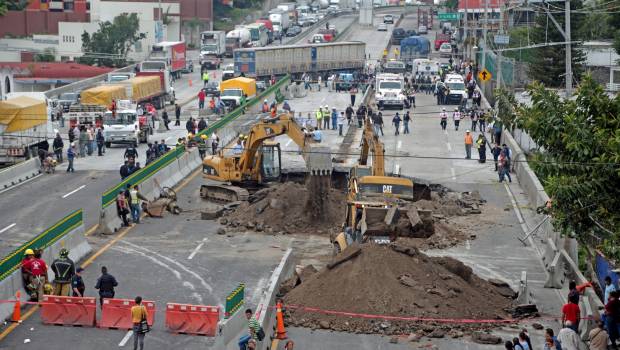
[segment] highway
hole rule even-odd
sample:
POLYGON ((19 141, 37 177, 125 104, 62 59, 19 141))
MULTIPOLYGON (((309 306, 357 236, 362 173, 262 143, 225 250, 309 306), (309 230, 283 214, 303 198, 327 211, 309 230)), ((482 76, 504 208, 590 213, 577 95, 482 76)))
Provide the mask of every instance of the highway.
MULTIPOLYGON (((144 223, 110 237, 90 236, 89 241, 97 251, 93 257, 83 262, 87 296, 95 296, 93 287, 101 266, 106 266, 119 281, 116 297, 131 298, 137 295, 156 302, 158 308, 154 330, 146 336, 146 349, 211 349, 211 338, 172 334, 164 331, 163 312, 166 302, 222 305, 226 295, 240 283, 246 283, 246 307, 255 308, 270 275, 287 248, 293 247, 299 254, 299 264, 320 264, 323 255, 332 251, 326 236, 254 234, 243 229, 231 230, 222 235, 217 233, 218 222, 200 219, 200 210, 208 206, 199 196, 199 187, 204 182, 198 171, 181 183, 177 191, 182 212, 179 216, 168 215, 163 219, 145 219, 144 223)), ((523 235, 523 225, 519 210, 530 210, 518 183, 498 184, 492 162, 478 163, 476 153, 472 160, 465 160, 463 137, 470 124, 466 118, 457 132, 450 123, 447 132, 441 132, 438 114, 444 106, 438 106, 433 95, 418 94, 412 113, 411 134, 397 136, 391 120, 396 111, 384 111, 385 135, 380 136, 385 145, 386 172, 398 167, 401 173, 429 183, 438 183, 459 191, 478 191, 487 202, 485 211, 468 231, 472 239, 451 249, 430 251, 429 254, 453 256, 463 261, 482 277, 504 279, 515 287, 522 271, 527 271, 536 299, 546 307, 543 311, 552 314, 562 305, 556 293, 542 288, 545 276, 535 249, 523 246, 516 238, 523 235)), ((101 192, 118 181, 119 150, 113 149, 101 158, 76 161, 76 173, 44 176, 2 194, 0 202, 4 210, 0 214, 0 235, 3 245, 20 243, 73 209, 85 208, 87 228, 97 223, 101 192)), ((36 315, 27 320, 13 332, 0 337, 0 348, 21 349, 26 338, 31 340, 28 346, 53 350, 66 348, 68 344, 77 349, 117 349, 130 347, 126 331, 84 328, 42 326, 36 315)), ((390 344, 388 337, 319 331, 292 327, 286 330, 299 349, 410 349, 412 345, 401 339, 398 344, 390 344)), ((349 93, 338 93, 322 87, 321 91, 308 91, 305 97, 290 100, 291 108, 298 114, 307 115, 326 103, 342 112, 350 102, 349 93)), ((368 64, 376 63, 391 36, 392 24, 386 33, 356 24, 342 40, 361 40, 367 43, 368 64)), ((442 349, 497 349, 473 343, 468 339, 425 340, 417 345, 442 349)), ((282 167, 295 168, 304 166, 295 144, 286 135, 276 138, 283 148, 282 167)), ((176 82, 175 87, 185 99, 197 92, 197 72, 176 82), (190 88, 189 79, 196 79, 190 88)), ((323 142, 335 153, 344 139, 335 130, 325 130, 323 142)), ((356 160, 361 130, 352 124, 355 139, 349 152, 350 160, 356 160)), ((543 333, 528 327, 535 348, 542 348, 543 333)), ((408 15, 400 25, 406 29, 417 29, 415 15, 408 15)), ((505 339, 514 336, 516 329, 505 328, 495 332, 505 339)), ((344 27, 352 17, 344 16, 332 21, 336 26, 344 27)), ((182 129, 161 135, 168 137, 184 133, 182 129)), ((273 349, 282 349, 284 344, 275 342, 273 349)), ((190 105, 185 110, 193 114, 196 108, 190 105)), ((429 31, 428 39, 434 38, 434 31, 429 31)), ((379 22, 382 15, 376 13, 375 19, 379 22)), ((445 106, 449 110, 456 106, 445 106)))

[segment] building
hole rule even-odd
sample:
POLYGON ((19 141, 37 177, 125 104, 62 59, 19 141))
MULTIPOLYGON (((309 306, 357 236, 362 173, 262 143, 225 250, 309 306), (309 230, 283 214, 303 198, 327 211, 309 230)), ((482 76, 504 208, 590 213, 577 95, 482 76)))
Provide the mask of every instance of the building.
POLYGON ((0 62, 0 100, 4 100, 7 94, 15 91, 14 84, 14 75, 16 74, 25 73, 26 71, 19 67, 16 67, 10 64, 4 64, 0 62))
MULTIPOLYGON (((506 0, 459 0, 458 5, 458 11, 461 15, 462 21, 467 21, 467 26, 468 30, 474 30, 475 36, 480 37, 482 36, 482 31, 486 28, 489 32, 494 31, 498 31, 500 20, 500 9, 506 6, 506 0), (488 21, 486 20, 488 16, 488 21)), ((466 23, 462 23, 463 29, 466 23)))
POLYGON ((2 85, 2 95, 11 92, 42 92, 83 79, 89 78, 110 72, 112 68, 96 67, 74 63, 48 62, 0 62, 0 70, 6 70, 12 74, 4 76, 1 72, 0 77, 4 81, 2 85))
POLYGON ((586 56, 585 66, 587 71, 591 74, 596 81, 602 84, 606 85, 607 89, 611 91, 620 91, 620 64, 619 66, 620 57, 614 48, 612 41, 587 41, 582 43, 582 48, 586 56))

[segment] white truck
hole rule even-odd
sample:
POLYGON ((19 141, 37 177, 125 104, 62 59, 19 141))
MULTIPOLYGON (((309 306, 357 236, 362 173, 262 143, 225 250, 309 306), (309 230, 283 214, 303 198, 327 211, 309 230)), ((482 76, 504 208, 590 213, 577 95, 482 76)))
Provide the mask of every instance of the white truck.
POLYGON ((456 104, 460 105, 464 100, 466 101, 468 97, 464 80, 462 76, 458 74, 447 74, 444 80, 444 84, 449 90, 446 103, 449 104, 456 104))
POLYGON ((276 35, 284 34, 290 26, 290 20, 288 14, 280 9, 272 9, 269 14, 269 19, 272 23, 274 28, 274 33, 279 33, 276 35))
POLYGON ((232 57, 235 49, 246 47, 250 43, 251 35, 250 31, 246 28, 242 27, 238 27, 233 30, 229 31, 226 35, 226 56, 232 57))
POLYGON ((429 76, 432 78, 439 75, 439 61, 426 59, 414 59, 412 62, 412 74, 414 77, 418 76, 424 77, 429 76))
POLYGON ((397 108, 401 110, 404 108, 405 100, 405 96, 403 92, 404 86, 404 80, 402 75, 390 73, 377 74, 375 89, 375 100, 379 109, 393 108, 397 108))
POLYGON ((267 45, 269 41, 268 31, 264 23, 254 23, 246 26, 246 27, 250 32, 251 39, 251 43, 252 47, 263 47, 267 45))
POLYGON ((223 31, 205 31, 201 33, 201 46, 200 50, 199 61, 201 68, 212 69, 218 69, 221 63, 221 58, 226 54, 226 33, 223 31))
POLYGON ((117 103, 117 109, 115 117, 110 110, 104 113, 103 120, 105 144, 108 149, 113 144, 128 144, 137 147, 139 142, 148 142, 148 133, 141 128, 135 107, 132 105, 131 101, 125 100, 119 100, 117 103))

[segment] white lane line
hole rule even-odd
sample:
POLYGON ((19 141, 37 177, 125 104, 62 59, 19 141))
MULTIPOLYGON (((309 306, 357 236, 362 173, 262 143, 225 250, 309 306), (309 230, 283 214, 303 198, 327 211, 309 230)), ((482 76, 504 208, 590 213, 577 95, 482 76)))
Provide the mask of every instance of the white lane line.
POLYGON ((291 139, 285 144, 285 148, 289 146, 292 141, 292 139, 291 139))
POLYGON ((452 166, 451 169, 452 180, 456 180, 456 175, 455 170, 452 166))
POLYGON ((167 137, 164 141, 166 142, 173 137, 171 136, 167 137))
POLYGON ((198 253, 201 248, 203 247, 207 240, 207 238, 204 238, 201 243, 196 246, 196 247, 191 253, 188 257, 188 260, 192 260, 194 256, 198 253))
POLYGON ((445 131, 444 129, 444 134, 447 135, 448 135, 447 128, 445 131))
POLYGON ((400 149, 402 145, 402 141, 400 139, 397 143, 397 149, 400 149))
POLYGON ((71 195, 77 192, 85 187, 87 185, 83 185, 74 190, 68 193, 61 197, 64 198, 62 199, 66 198, 71 195))
POLYGON ((10 229, 16 225, 16 223, 13 223, 0 230, 0 233, 4 233, 6 231, 10 229))
POLYGON ((124 347, 133 334, 133 331, 131 330, 129 330, 122 339, 118 345, 120 347, 124 347))
POLYGON ((447 147, 449 152, 453 151, 452 150, 451 144, 448 142, 447 143, 447 147))

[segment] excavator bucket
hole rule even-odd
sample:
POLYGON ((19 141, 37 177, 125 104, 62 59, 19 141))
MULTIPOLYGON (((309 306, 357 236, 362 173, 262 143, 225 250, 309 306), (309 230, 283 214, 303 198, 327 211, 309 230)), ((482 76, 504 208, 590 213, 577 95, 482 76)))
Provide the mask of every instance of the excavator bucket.
POLYGON ((333 170, 331 151, 329 146, 325 146, 317 144, 307 144, 305 150, 304 156, 307 169, 310 175, 317 176, 328 176, 332 174, 332 168, 333 170))

